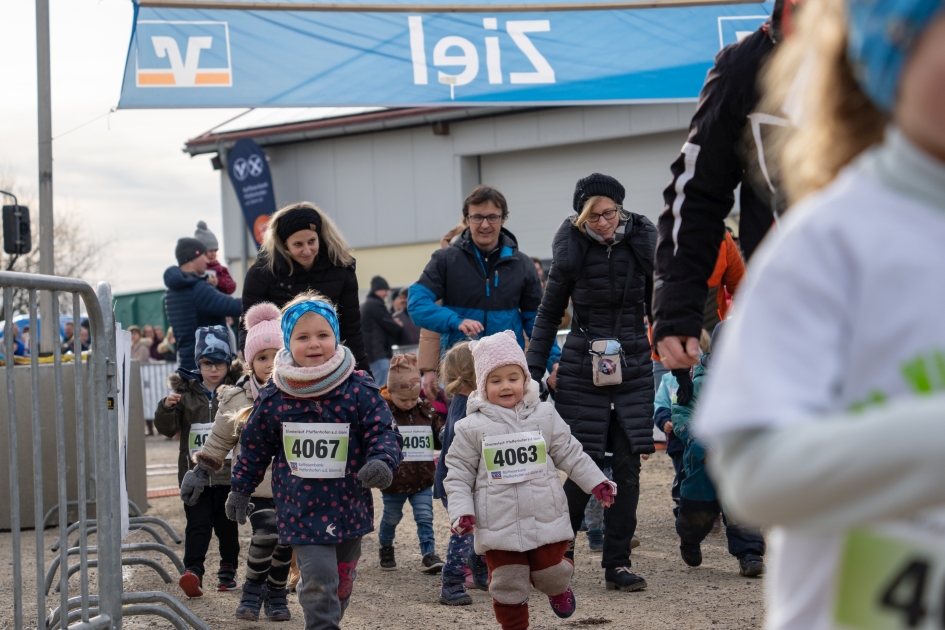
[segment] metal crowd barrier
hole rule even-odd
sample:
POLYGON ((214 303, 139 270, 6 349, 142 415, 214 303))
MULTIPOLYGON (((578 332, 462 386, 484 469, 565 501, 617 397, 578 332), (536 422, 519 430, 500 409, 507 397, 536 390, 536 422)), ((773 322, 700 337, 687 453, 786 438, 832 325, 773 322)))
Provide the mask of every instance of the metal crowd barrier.
POLYGON ((145 420, 153 421, 158 404, 167 394, 167 380, 170 375, 176 372, 179 366, 177 362, 162 362, 158 363, 141 363, 140 368, 142 387, 142 396, 145 420))
MULTIPOLYGON (((136 556, 123 558, 122 552, 156 551, 165 554, 182 573, 180 559, 165 545, 160 542, 122 545, 120 505, 120 476, 125 474, 119 451, 118 380, 115 327, 110 286, 100 282, 96 290, 79 279, 0 271, 0 280, 5 306, 13 304, 13 289, 29 291, 30 330, 37 330, 37 291, 45 291, 43 298, 51 300, 58 321, 60 293, 71 293, 73 318, 78 318, 84 304, 91 331, 91 352, 87 361, 74 362, 75 394, 75 436, 67 435, 63 406, 62 356, 59 344, 53 343, 54 391, 41 393, 37 352, 30 357, 30 390, 35 537, 35 575, 26 577, 35 583, 36 628, 68 628, 72 630, 121 629, 123 616, 154 615, 167 619, 178 629, 210 630, 208 626, 172 596, 161 592, 123 593, 122 564, 143 564, 154 568, 166 582, 170 576, 154 559, 136 556), (55 428, 53 436, 41 425, 40 398, 55 396, 55 428), (56 474, 58 503, 44 515, 43 474, 56 474), (53 561, 47 562, 45 555, 44 528, 49 521, 59 529, 53 561), (48 590, 58 568, 59 605, 46 619, 48 590), (77 497, 70 501, 68 495, 70 468, 66 461, 74 457, 77 497), (55 464, 43 461, 43 440, 55 442, 55 464), (69 576, 79 573, 78 596, 70 597, 69 576), (68 521, 69 507, 74 506, 79 518, 71 527, 68 521), (97 595, 91 593, 90 567, 95 569, 97 595), (77 530, 78 536, 73 547, 68 546, 68 537, 77 530), (89 547, 88 537, 94 531, 98 544, 89 547), (87 506, 94 506, 96 519, 89 520, 87 506), (79 563, 69 566, 69 557, 78 555, 79 563), (92 470, 88 470, 87 455, 93 457, 92 470)), ((20 462, 15 369, 12 359, 14 354, 13 313, 7 313, 4 335, 6 366, 10 496, 10 532, 12 552, 13 623, 2 620, 0 627, 21 630, 33 624, 24 625, 24 568, 21 533, 20 462)), ((145 523, 156 523, 164 528, 176 543, 180 538, 160 519, 139 516, 131 520, 133 529, 143 529, 160 540, 160 535, 145 523)), ((141 513, 135 505, 130 512, 141 513)))

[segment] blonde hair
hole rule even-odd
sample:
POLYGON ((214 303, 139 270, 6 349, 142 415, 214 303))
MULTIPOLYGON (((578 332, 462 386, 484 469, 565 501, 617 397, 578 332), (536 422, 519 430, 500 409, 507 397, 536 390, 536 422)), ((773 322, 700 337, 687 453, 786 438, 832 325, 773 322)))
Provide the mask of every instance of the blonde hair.
MULTIPOLYGON (((270 273, 274 273, 274 266, 277 254, 288 264, 290 275, 294 271, 293 261, 285 244, 277 234, 279 220, 286 214, 294 210, 303 209, 312 210, 318 213, 321 218, 321 228, 318 232, 319 240, 319 255, 327 255, 333 265, 340 267, 349 267, 354 261, 349 246, 336 226, 326 213, 310 202, 300 202, 282 208, 272 215, 267 227, 260 250, 260 256, 265 256, 267 269, 270 273)), ((311 230, 316 231, 314 225, 311 230)))
POLYGON ((337 306, 328 298, 319 292, 312 289, 309 289, 297 295, 280 309, 280 312, 283 316, 289 309, 298 304, 309 301, 321 301, 329 305, 335 310, 337 316, 337 306))
POLYGON ((601 199, 609 199, 614 202, 617 207, 621 219, 625 218, 626 213, 622 206, 608 197, 600 195, 596 195, 587 199, 584 203, 580 212, 573 222, 576 227, 583 232, 586 232, 587 228, 586 224, 590 216, 592 207, 601 199))
POLYGON ((888 118, 859 87, 846 55, 848 34, 845 0, 809 0, 799 12, 796 31, 780 45, 763 75, 764 97, 761 104, 762 110, 778 116, 784 116, 785 105, 798 114, 797 126, 779 128, 768 141, 774 159, 767 162, 775 168, 790 202, 795 202, 828 185, 844 167, 866 149, 882 140, 888 118))
POLYGON ((707 353, 710 351, 711 343, 711 335, 706 329, 702 329, 699 341, 700 348, 703 353, 707 353))
POLYGON ((229 417, 234 421, 236 430, 240 432, 251 415, 254 408, 254 405, 249 405, 231 413, 229 417))
POLYGON ((466 389, 475 391, 477 387, 474 360, 468 342, 462 342, 455 345, 446 353, 441 362, 440 369, 440 379, 445 385, 446 391, 451 397, 466 389))

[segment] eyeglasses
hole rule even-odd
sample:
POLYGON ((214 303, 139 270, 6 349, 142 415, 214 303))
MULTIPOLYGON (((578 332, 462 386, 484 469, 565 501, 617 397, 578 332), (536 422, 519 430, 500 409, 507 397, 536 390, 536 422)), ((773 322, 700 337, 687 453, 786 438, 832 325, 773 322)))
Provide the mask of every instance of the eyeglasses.
POLYGON ((498 224, 503 218, 501 215, 494 214, 485 216, 476 214, 477 215, 469 215, 468 218, 469 223, 473 224, 478 225, 486 221, 492 225, 498 224))
POLYGON ((606 220, 610 220, 614 218, 619 211, 623 211, 621 206, 618 206, 607 210, 600 214, 590 214, 587 219, 587 222, 596 224, 602 217, 606 220))
POLYGON ((226 365, 225 363, 212 363, 202 362, 198 364, 202 371, 217 371, 225 369, 226 365))

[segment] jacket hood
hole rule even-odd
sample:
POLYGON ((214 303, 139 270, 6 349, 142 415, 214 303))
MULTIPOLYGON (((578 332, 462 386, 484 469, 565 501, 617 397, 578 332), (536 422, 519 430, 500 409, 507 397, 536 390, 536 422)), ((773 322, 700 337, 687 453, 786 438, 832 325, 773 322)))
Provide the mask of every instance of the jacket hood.
MULTIPOLYGON (((199 372, 190 371, 180 367, 177 372, 170 375, 167 382, 169 388, 176 393, 183 393, 189 390, 195 385, 202 386, 202 378, 199 372)), ((230 366, 222 385, 233 385, 239 380, 244 370, 244 364, 239 360, 234 360, 230 366)))
MULTIPOLYGON (((590 246, 599 243, 578 228, 574 223, 578 215, 571 215, 562 222, 553 238, 552 248, 555 264, 568 273, 573 274, 579 269, 590 246)), ((656 227, 644 216, 629 212, 625 234, 620 243, 629 245, 637 254, 638 260, 643 264, 653 260, 654 251, 651 241, 655 242, 656 227)), ((652 269, 645 267, 644 272, 648 275, 652 273, 652 269)))
MULTIPOLYGON (((467 416, 478 411, 495 421, 502 421, 502 415, 513 411, 494 404, 482 398, 480 392, 476 391, 469 395, 467 402, 467 416)), ((541 402, 539 395, 539 384, 533 379, 529 379, 523 399, 514 409, 518 414, 518 418, 526 418, 531 415, 541 402)))
POLYGON ((185 289, 191 287, 197 283, 204 281, 200 277, 183 272, 179 266, 171 266, 164 272, 164 281, 165 285, 168 289, 177 290, 185 289))
MULTIPOLYGON (((498 246, 511 248, 513 253, 518 251, 518 243, 516 238, 510 231, 503 227, 500 231, 500 236, 498 246)), ((470 252, 474 252, 476 246, 471 237, 470 229, 466 228, 462 233, 457 241, 451 246, 462 248, 470 252)))

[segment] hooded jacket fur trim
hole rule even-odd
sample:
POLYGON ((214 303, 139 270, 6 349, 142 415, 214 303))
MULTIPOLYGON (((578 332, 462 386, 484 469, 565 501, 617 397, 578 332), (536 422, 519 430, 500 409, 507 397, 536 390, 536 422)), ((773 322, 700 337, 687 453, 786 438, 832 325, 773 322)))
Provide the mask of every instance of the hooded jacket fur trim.
MULTIPOLYGON (((195 454, 194 461, 215 473, 220 472, 224 467, 227 454, 232 448, 234 460, 239 457, 241 448, 239 440, 244 425, 249 416, 241 414, 244 409, 253 407, 254 401, 251 380, 255 377, 244 374, 235 386, 221 386, 217 395, 219 402, 217 412, 211 432, 203 448, 195 454)), ((266 471, 263 482, 257 487, 252 496, 272 499, 271 466, 266 471)))
MULTIPOLYGON (((179 484, 187 471, 193 467, 190 457, 189 446, 190 425, 197 423, 213 423, 220 403, 220 396, 214 396, 212 401, 208 399, 200 380, 192 373, 182 369, 168 377, 168 386, 171 392, 181 394, 180 400, 172 407, 165 407, 165 398, 160 401, 155 412, 155 427, 163 436, 172 437, 179 432, 178 478, 179 484)), ((220 387, 235 384, 243 372, 243 364, 239 361, 234 361, 220 387)), ((225 464, 220 471, 211 476, 211 485, 229 485, 230 466, 225 464)))
POLYGON ((513 409, 502 408, 480 398, 479 393, 472 393, 467 402, 468 415, 455 425, 455 435, 446 458, 448 472, 444 485, 448 498, 450 522, 455 524, 462 515, 476 515, 475 550, 481 554, 492 549, 522 552, 573 538, 566 497, 556 469, 563 471, 587 493, 607 478, 582 448, 551 404, 539 402, 537 382, 530 381, 524 400, 513 409), (482 457, 482 441, 487 436, 507 435, 526 431, 541 431, 547 447, 547 466, 543 477, 509 485, 490 485, 488 472, 482 457))

